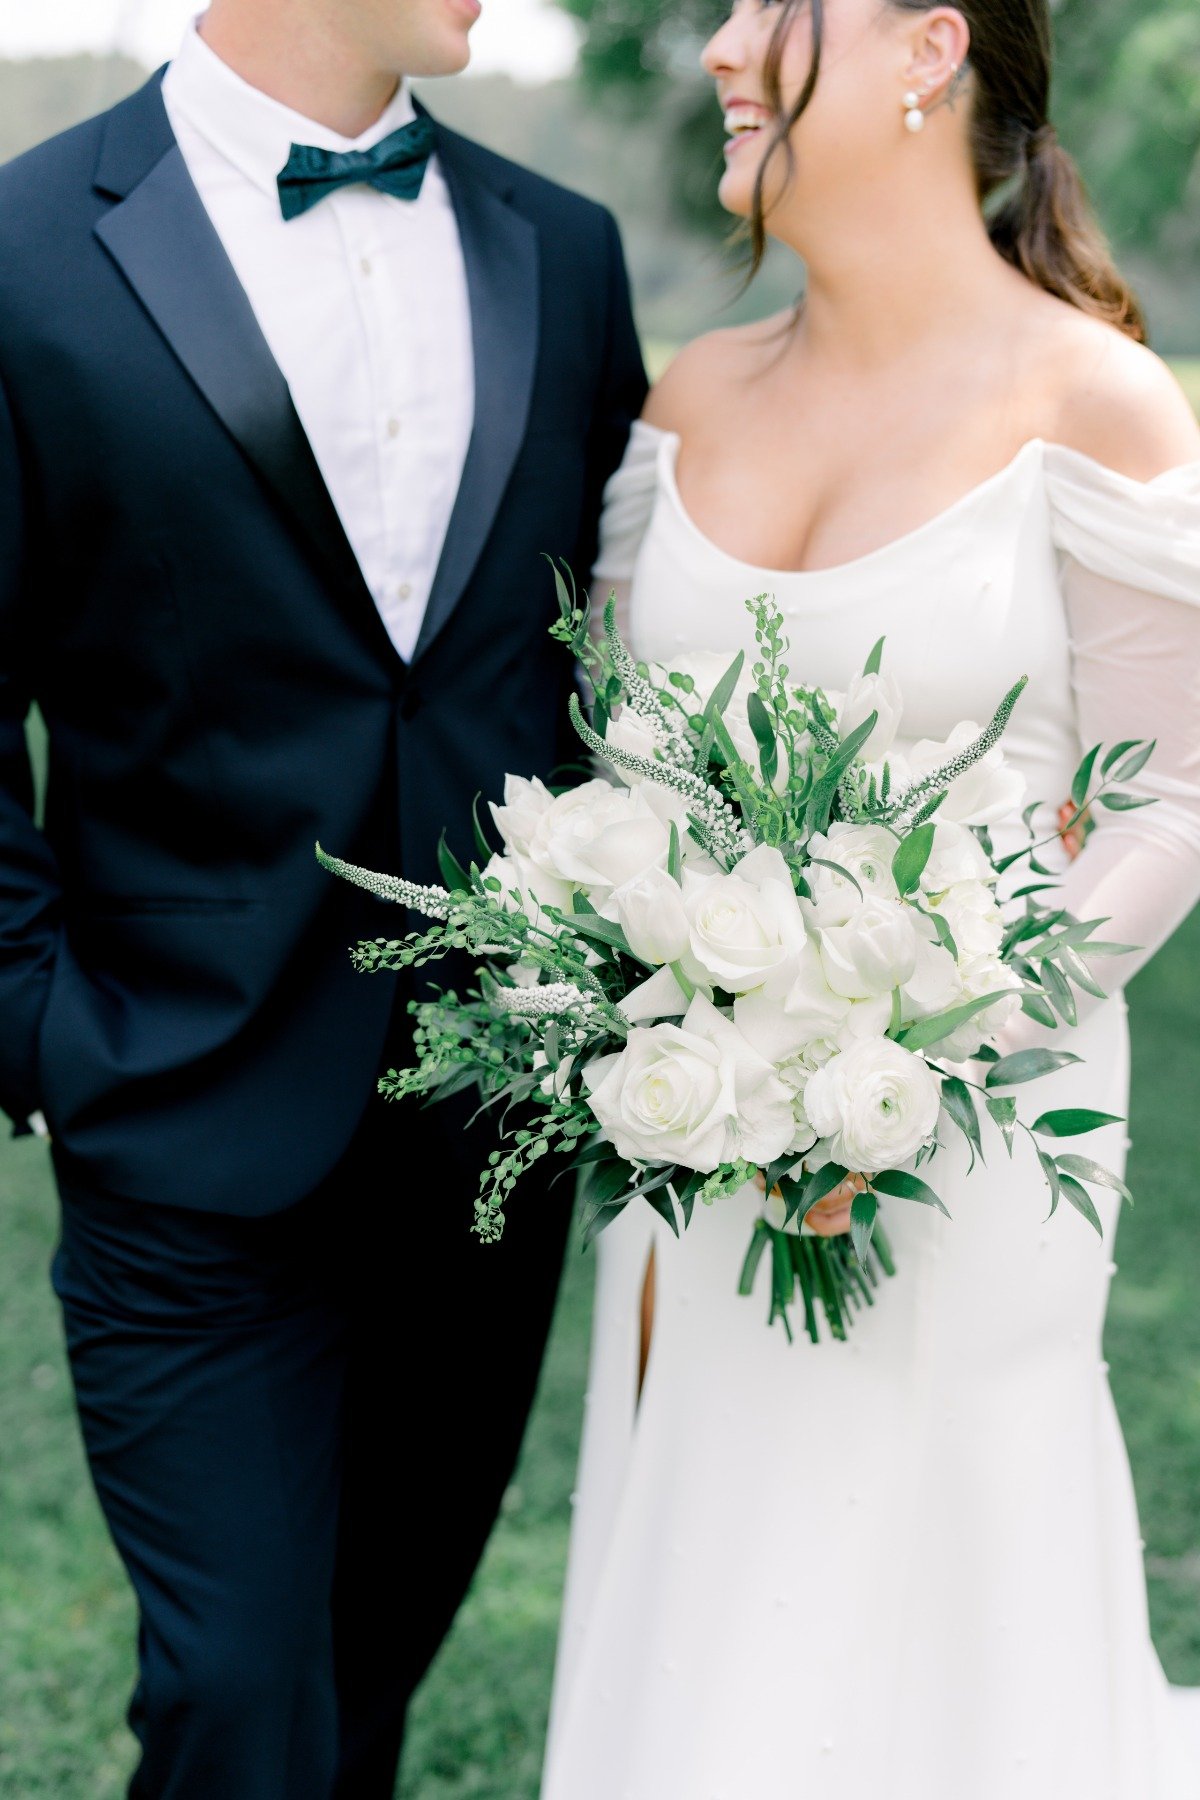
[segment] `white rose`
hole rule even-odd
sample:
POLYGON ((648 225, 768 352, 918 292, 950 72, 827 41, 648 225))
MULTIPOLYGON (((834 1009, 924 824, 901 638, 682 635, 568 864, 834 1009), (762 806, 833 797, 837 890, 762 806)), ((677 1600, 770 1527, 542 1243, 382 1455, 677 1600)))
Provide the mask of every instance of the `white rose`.
POLYGON ((640 790, 619 789, 602 780, 594 780, 561 794, 538 818, 530 838, 529 860, 553 879, 586 888, 595 905, 602 906, 614 890, 654 865, 665 867, 669 844, 669 829, 648 804, 640 790))
POLYGON ((941 914, 950 930, 960 959, 997 954, 1004 932, 1003 914, 991 887, 980 882, 966 881, 955 885, 933 902, 933 910, 941 914))
POLYGON ((921 877, 921 887, 927 894, 939 894, 961 883, 968 882, 987 883, 995 878, 992 867, 977 838, 966 826, 939 820, 936 824, 932 850, 921 877))
POLYGON ((540 818, 554 804, 554 796, 538 778, 531 780, 510 774, 505 777, 503 805, 490 804, 491 813, 506 846, 522 855, 528 855, 533 832, 540 818))
MULTIPOLYGON (((1026 784, 1023 776, 1006 762, 1002 747, 997 745, 969 770, 952 783, 943 800, 937 816, 940 822, 981 825, 994 823, 1017 812, 1024 798, 1026 784)), ((913 779, 919 781, 965 750, 980 734, 981 727, 970 721, 964 721, 955 727, 946 742, 923 740, 914 745, 908 755, 913 779)))
POLYGON ((911 1159, 935 1132, 940 1108, 940 1086, 924 1060, 883 1037, 863 1040, 833 1058, 810 1077, 805 1093, 805 1110, 816 1133, 828 1142, 832 1159, 851 1169, 868 1174, 900 1166, 911 1159))
POLYGON ((656 865, 615 890, 606 911, 613 915, 623 930, 634 956, 647 963, 658 965, 674 962, 683 955, 689 940, 689 922, 680 886, 666 870, 656 865))
POLYGON ((640 1024, 659 1019, 681 1017, 687 1010, 689 1001, 670 967, 662 966, 644 981, 630 990, 618 1003, 618 1009, 630 1023, 640 1024))
POLYGON ((879 997, 908 981, 915 972, 918 940, 910 909, 906 905, 869 898, 844 925, 821 929, 820 948, 825 975, 832 990, 849 998, 858 1000, 879 997))
POLYGON ((864 898, 895 899, 898 893, 890 866, 899 842, 895 835, 881 826, 834 822, 825 834, 815 834, 809 842, 809 855, 840 865, 857 881, 861 895, 845 877, 832 869, 813 864, 805 873, 811 895, 809 917, 821 927, 844 924, 855 914, 864 898))
POLYGON ((701 996, 694 997, 680 1026, 667 1023, 632 1029, 622 1052, 598 1059, 583 1071, 590 1105, 605 1134, 623 1158, 645 1162, 674 1162, 705 1173, 739 1157, 766 1164, 784 1153, 794 1131, 791 1093, 730 1022, 701 996))
POLYGON ((874 762, 886 757, 896 738, 903 711, 903 699, 899 685, 891 674, 858 675, 852 682, 838 710, 839 734, 843 740, 873 712, 878 714, 877 722, 859 753, 859 759, 865 762, 874 762))
POLYGON ((778 850, 761 845, 738 862, 729 874, 704 877, 684 871, 684 898, 689 921, 689 946, 680 960, 687 976, 698 985, 715 985, 733 993, 744 993, 762 984, 769 974, 801 949, 806 939, 805 925, 786 862, 778 850))
POLYGON ((936 1055, 954 1061, 966 1061, 976 1055, 981 1045, 1002 1031, 1020 1009, 1020 995, 1014 991, 1022 986, 1021 979, 1012 968, 992 955, 980 955, 959 962, 964 1002, 995 992, 1002 996, 996 1003, 983 1009, 955 1032, 936 1046, 936 1055))

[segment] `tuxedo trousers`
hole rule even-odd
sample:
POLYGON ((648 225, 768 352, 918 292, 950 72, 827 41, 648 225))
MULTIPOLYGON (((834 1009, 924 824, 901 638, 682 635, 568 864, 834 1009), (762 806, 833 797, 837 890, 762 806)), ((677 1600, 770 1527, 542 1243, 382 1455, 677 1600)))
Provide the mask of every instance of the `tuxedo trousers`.
MULTIPOLYGON (((470 1230, 479 1171, 491 1142, 486 1128, 466 1129, 476 1100, 464 1094, 428 1109, 372 1098, 343 1160, 307 1199, 272 1217, 244 1218, 128 1201, 94 1191, 63 1157, 57 1163, 63 1222, 54 1268, 85 1445, 99 1500, 139 1601, 139 1677, 128 1718, 142 1750, 130 1800, 392 1800, 408 1704, 464 1597, 514 1466, 549 1327, 570 1212, 570 1183, 528 1182, 498 1246, 483 1246, 470 1230)), ((407 1022, 393 1031, 392 1062, 402 1059, 407 1022)))

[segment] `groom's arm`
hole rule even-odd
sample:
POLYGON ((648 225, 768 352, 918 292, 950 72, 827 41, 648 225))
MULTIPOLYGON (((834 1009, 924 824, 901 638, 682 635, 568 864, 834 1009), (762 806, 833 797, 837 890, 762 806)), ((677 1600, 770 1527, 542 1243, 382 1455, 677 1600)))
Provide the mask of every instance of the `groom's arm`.
POLYGON ((607 328, 600 387, 589 436, 583 532, 572 566, 581 582, 585 582, 595 563, 601 507, 605 485, 622 460, 633 422, 640 416, 649 388, 634 318, 628 276, 618 227, 610 214, 605 213, 606 244, 607 328))
POLYGON ((3 383, 0 378, 0 1105, 20 1131, 40 1104, 36 1076, 38 1037, 57 944, 60 886, 54 856, 34 821, 34 785, 24 725, 31 703, 32 619, 29 601, 30 557, 28 506, 16 428, 3 383))

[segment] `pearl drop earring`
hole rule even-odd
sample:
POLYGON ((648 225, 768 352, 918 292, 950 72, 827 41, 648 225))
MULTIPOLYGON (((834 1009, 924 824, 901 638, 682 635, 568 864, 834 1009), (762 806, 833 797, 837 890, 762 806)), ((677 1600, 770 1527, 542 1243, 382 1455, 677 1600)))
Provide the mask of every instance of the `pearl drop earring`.
POLYGON ((913 90, 906 93, 903 98, 903 105, 905 109, 905 127, 911 133, 915 134, 921 132, 925 125, 925 113, 921 110, 920 95, 913 90))

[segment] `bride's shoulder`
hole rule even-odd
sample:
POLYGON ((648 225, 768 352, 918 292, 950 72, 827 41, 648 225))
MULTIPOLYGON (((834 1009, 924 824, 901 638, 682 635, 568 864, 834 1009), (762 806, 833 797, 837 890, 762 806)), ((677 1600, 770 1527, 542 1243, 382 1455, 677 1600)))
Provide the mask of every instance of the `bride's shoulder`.
POLYGON ((728 399, 744 392, 745 383, 778 351, 792 317, 790 312, 759 321, 715 330, 693 340, 680 350, 654 384, 642 415, 646 423, 662 431, 691 438, 726 417, 728 399))
POLYGON ((1136 481, 1150 481, 1170 470, 1200 460, 1200 422, 1171 369, 1154 352, 1107 323, 1072 308, 1062 308, 1066 316, 1056 320, 1046 347, 1054 375, 1052 389, 1056 414, 1045 434, 1048 438, 1136 481))

